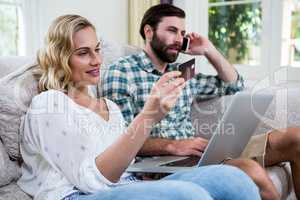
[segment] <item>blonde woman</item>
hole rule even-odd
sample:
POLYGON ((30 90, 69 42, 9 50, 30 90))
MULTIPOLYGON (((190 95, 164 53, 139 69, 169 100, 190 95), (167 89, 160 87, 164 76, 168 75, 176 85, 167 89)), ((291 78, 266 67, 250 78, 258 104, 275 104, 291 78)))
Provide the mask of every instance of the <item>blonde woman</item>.
POLYGON ((159 122, 167 113, 175 103, 181 91, 185 84, 183 78, 178 78, 180 72, 175 71, 165 74, 155 84, 142 111, 126 129, 122 115, 117 105, 107 99, 96 99, 89 93, 88 85, 96 85, 99 81, 99 71, 101 64, 100 45, 96 35, 94 26, 86 19, 77 15, 64 15, 56 19, 50 27, 47 35, 45 48, 39 52, 38 57, 40 75, 39 84, 40 94, 34 97, 25 118, 22 137, 21 150, 24 161, 21 178, 18 183, 21 188, 35 199, 52 200, 72 199, 85 200, 108 200, 135 199, 139 200, 158 199, 208 200, 215 199, 236 200, 234 199, 253 200, 260 199, 258 189, 248 176, 237 168, 219 165, 199 168, 189 171, 174 174, 157 181, 143 181, 131 174, 125 173, 126 168, 134 159, 137 153, 149 135, 152 126, 159 122))

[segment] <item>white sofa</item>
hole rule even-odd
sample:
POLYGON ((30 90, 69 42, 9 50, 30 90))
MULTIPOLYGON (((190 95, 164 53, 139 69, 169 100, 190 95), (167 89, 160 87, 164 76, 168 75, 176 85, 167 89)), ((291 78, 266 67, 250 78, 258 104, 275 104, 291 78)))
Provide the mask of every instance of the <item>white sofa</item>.
MULTIPOLYGON (((32 96, 36 94, 36 83, 34 78, 31 73, 36 59, 27 57, 0 57, 0 200, 14 199, 19 200, 28 200, 32 198, 27 195, 16 185, 16 181, 20 176, 20 167, 21 159, 18 146, 19 140, 19 128, 22 118, 26 112, 26 109, 30 103, 32 96)), ((193 110, 192 117, 194 121, 197 120, 197 123, 206 123, 210 124, 217 123, 223 113, 224 109, 230 100, 229 96, 206 101, 200 101, 196 100, 193 105, 193 110)), ((267 169, 283 199, 292 200, 296 199, 294 194, 288 165, 283 166, 277 166, 267 169)), ((104 45, 103 52, 106 66, 118 57, 130 54, 137 49, 126 46, 121 46, 107 41, 104 45)), ((281 126, 284 127, 287 125, 300 125, 300 116, 297 118, 300 109, 298 99, 300 99, 300 90, 293 90, 289 96, 293 102, 295 107, 288 110, 293 112, 287 114, 293 116, 288 119, 288 123, 281 126)), ((279 112, 284 112, 284 108, 277 106, 275 110, 274 104, 266 115, 273 119, 277 117, 274 113, 279 112)), ((263 133, 272 128, 262 123, 255 134, 263 133)), ((276 122, 277 125, 281 124, 279 116, 279 122, 276 122)), ((210 137, 206 135, 205 137, 210 137)))

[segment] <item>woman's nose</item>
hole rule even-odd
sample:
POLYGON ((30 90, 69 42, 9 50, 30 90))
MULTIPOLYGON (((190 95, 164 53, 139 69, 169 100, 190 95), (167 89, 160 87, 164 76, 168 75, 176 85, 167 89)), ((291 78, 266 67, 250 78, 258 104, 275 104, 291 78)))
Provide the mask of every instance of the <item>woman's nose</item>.
POLYGON ((91 64, 94 65, 100 65, 102 62, 102 58, 100 54, 96 53, 93 55, 92 61, 91 59, 91 64))

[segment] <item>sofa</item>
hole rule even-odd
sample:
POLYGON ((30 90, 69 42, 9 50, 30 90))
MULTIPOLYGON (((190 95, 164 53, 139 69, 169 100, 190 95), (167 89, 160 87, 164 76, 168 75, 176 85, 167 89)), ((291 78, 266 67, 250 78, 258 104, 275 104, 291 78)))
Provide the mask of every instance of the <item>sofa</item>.
MULTIPOLYGON (((37 94, 36 85, 36 81, 32 73, 36 66, 36 62, 34 57, 0 57, 0 200, 30 200, 32 198, 26 194, 17 186, 16 182, 20 176, 20 167, 22 160, 19 150, 20 134, 20 127, 24 116, 33 96, 37 94)), ((255 134, 259 134, 264 133, 274 128, 282 128, 288 126, 296 126, 300 124, 300 110, 299 103, 300 91, 295 88, 285 88, 287 92, 283 94, 281 93, 275 98, 267 112, 264 120, 262 120, 259 126, 256 130, 255 134), (288 99, 288 105, 284 105, 288 99)), ((199 98, 194 99, 192 117, 194 123, 211 125, 218 123, 232 98, 230 95, 225 97, 217 98, 206 100, 199 98)), ((293 189, 290 173, 290 168, 287 162, 281 165, 268 168, 267 170, 283 199, 292 200, 296 199, 293 189)), ((118 57, 130 54, 139 50, 134 47, 124 45, 120 45, 109 41, 103 41, 103 51, 104 63, 101 73, 105 73, 105 68, 118 57)), ((269 90, 276 91, 282 91, 281 87, 274 87, 269 90)), ((209 138, 210 134, 197 133, 203 137, 209 138)), ((98 95, 98 90, 96 87, 91 89, 98 95)))

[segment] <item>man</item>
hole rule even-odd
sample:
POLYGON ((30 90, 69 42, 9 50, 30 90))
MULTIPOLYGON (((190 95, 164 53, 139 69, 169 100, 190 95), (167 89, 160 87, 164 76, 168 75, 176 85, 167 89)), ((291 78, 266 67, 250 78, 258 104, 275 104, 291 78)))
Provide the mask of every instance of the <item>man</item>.
MULTIPOLYGON (((158 80, 161 75, 169 71, 178 70, 176 64, 171 64, 177 59, 182 43, 183 37, 186 36, 190 38, 190 44, 189 48, 185 53, 192 55, 201 55, 205 56, 216 70, 218 74, 217 76, 209 76, 202 74, 198 74, 192 79, 186 82, 186 86, 177 102, 175 106, 163 120, 156 126, 152 130, 151 137, 145 143, 139 155, 194 155, 201 156, 207 144, 207 140, 198 137, 194 137, 195 131, 192 125, 190 114, 192 101, 195 96, 219 96, 233 94, 244 89, 242 77, 238 74, 234 68, 222 55, 209 40, 195 33, 186 34, 185 29, 185 13, 180 9, 168 4, 161 4, 148 9, 143 18, 140 29, 140 33, 145 41, 145 46, 144 51, 119 60, 111 66, 103 80, 102 91, 102 95, 112 100, 118 104, 122 110, 123 116, 128 123, 140 112, 154 83, 158 80)), ((268 166, 284 161, 290 161, 292 168, 295 188, 298 196, 300 199, 300 159, 296 158, 297 153, 300 152, 300 136, 297 129, 290 129, 280 134, 273 132, 263 138, 268 138, 266 153, 264 163, 268 166)), ((246 172, 256 183, 260 188, 262 198, 273 200, 280 199, 279 195, 270 179, 265 171, 259 164, 254 161, 246 159, 228 160, 226 164, 237 166, 246 172)))

